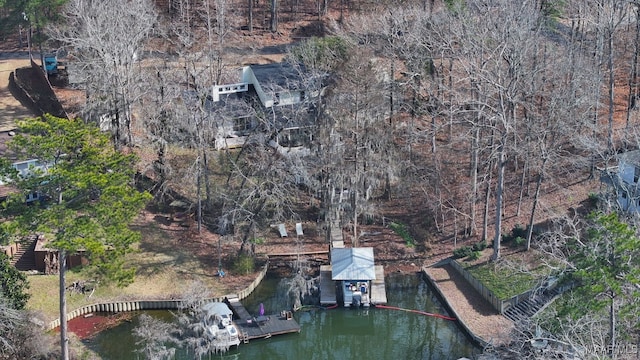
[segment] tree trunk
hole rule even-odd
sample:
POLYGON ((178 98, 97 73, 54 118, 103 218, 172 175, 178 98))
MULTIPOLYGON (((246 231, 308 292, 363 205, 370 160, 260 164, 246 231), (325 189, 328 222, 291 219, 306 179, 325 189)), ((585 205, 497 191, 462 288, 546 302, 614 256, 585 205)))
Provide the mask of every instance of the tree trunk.
POLYGON ((204 168, 203 177, 205 188, 205 209, 211 210, 212 205, 212 191, 210 183, 209 170, 209 162, 207 152, 204 148, 203 155, 203 164, 204 168))
POLYGON ((436 127, 437 129, 436 122, 436 116, 434 115, 431 116, 432 120, 431 123, 432 130, 431 137, 432 149, 432 153, 435 154, 436 152, 436 127))
POLYGON ((529 165, 528 155, 527 157, 526 155, 524 161, 523 159, 523 164, 521 177, 520 182, 520 188, 516 212, 516 216, 519 217, 520 215, 522 205, 522 201, 524 196, 524 192, 529 165))
POLYGON ((201 232, 202 222, 202 193, 201 189, 202 185, 202 168, 201 161, 199 158, 197 161, 197 178, 196 182, 197 188, 197 229, 199 234, 201 232))
POLYGON ((617 351, 616 346, 617 346, 616 331, 616 321, 615 298, 615 294, 612 294, 611 297, 610 309, 609 310, 610 324, 609 333, 610 339, 609 354, 613 360, 616 358, 617 351))
POLYGON ((628 129, 630 125, 630 115, 632 110, 636 108, 637 104, 638 97, 637 70, 637 65, 640 49, 640 4, 636 4, 636 31, 634 43, 634 53, 632 57, 631 64, 631 68, 629 80, 629 90, 627 111, 626 120, 626 128, 628 129))
POLYGON ((353 217, 353 247, 358 247, 359 245, 358 235, 357 231, 358 217, 357 204, 359 192, 357 188, 356 189, 353 198, 353 210, 354 208, 353 217))
POLYGON ((65 294, 66 290, 65 284, 66 266, 66 254, 65 250, 59 250, 59 292, 60 300, 59 298, 60 308, 60 329, 61 355, 63 360, 69 360, 69 340, 68 335, 67 320, 66 316, 67 310, 66 298, 65 294))
POLYGON ((502 136, 502 142, 499 147, 498 173, 498 177, 496 187, 496 204, 495 225, 494 248, 494 252, 492 256, 492 260, 498 260, 500 257, 500 250, 501 232, 503 208, 502 209, 503 201, 504 178, 505 164, 505 152, 504 143, 506 139, 506 132, 502 136))
POLYGON ((609 29, 608 36, 608 63, 609 77, 608 81, 609 93, 609 99, 608 130, 608 150, 614 153, 613 132, 614 102, 615 90, 614 75, 614 69, 613 36, 613 29, 609 29))
POLYGON ((536 188, 533 201, 532 208, 530 216, 529 225, 527 230, 526 247, 526 251, 530 251, 535 214, 539 198, 541 186, 544 178, 544 173, 548 157, 545 156, 541 165, 540 173, 537 180, 536 184, 536 188))
POLYGON ((480 128, 476 127, 472 143, 472 149, 471 174, 470 174, 472 183, 470 205, 470 229, 468 235, 473 236, 476 231, 476 205, 478 194, 478 166, 479 144, 480 128))
POLYGON ((271 11, 270 28, 271 32, 275 32, 274 33, 278 31, 277 7, 278 6, 277 1, 278 0, 271 0, 271 11))
MULTIPOLYGON (((492 173, 493 162, 492 159, 489 159, 486 173, 488 178, 485 190, 485 195, 483 219, 482 240, 488 241, 488 233, 489 215, 490 203, 489 205, 491 191, 492 173)), ((492 149, 494 145, 495 135, 495 130, 492 130, 490 144, 489 148, 492 149)))
MULTIPOLYGON (((392 125, 392 121, 394 112, 394 97, 395 83, 394 79, 395 67, 395 62, 392 58, 391 60, 390 71, 391 72, 390 76, 389 93, 389 107, 390 111, 389 120, 389 125, 392 125)), ((392 46, 393 44, 393 40, 391 40, 392 42, 392 46)))
MULTIPOLYGON (((603 44, 604 40, 601 31, 597 30, 594 55, 594 61, 596 65, 596 71, 595 78, 600 82, 601 70, 601 66, 603 54, 603 44)), ((599 116, 599 110, 600 110, 598 106, 593 106, 593 124, 592 137, 595 142, 597 138, 596 129, 598 128, 599 116)), ((591 154, 590 178, 595 178, 596 162, 596 153, 591 154)), ((594 86, 594 97, 595 101, 599 101, 601 94, 601 86, 594 86)), ((597 23, 601 22, 600 21, 600 12, 598 12, 598 16, 597 23)), ((584 32, 580 35, 584 38, 584 32)))
POLYGON ((248 28, 249 32, 252 32, 253 30, 253 4, 254 0, 248 0, 248 28))

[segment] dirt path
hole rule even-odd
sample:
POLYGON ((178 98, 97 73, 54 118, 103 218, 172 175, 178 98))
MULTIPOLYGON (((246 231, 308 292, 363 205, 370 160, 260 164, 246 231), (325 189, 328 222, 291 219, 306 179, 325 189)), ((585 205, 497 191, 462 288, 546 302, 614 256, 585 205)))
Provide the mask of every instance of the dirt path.
POLYGON ((16 120, 35 116, 37 115, 21 104, 14 96, 9 89, 9 76, 15 69, 29 65, 29 59, 21 52, 19 53, 4 53, 0 54, 0 132, 6 132, 14 129, 16 120))

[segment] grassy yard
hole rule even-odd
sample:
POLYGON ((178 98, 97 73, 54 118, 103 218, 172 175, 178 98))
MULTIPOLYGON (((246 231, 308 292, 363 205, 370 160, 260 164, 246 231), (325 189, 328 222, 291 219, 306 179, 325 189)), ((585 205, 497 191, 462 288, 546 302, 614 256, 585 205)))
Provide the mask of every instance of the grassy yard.
MULTIPOLYGON (((156 299, 170 299, 181 298, 183 293, 196 282, 206 287, 212 297, 226 295, 247 286, 254 277, 249 276, 247 284, 245 279, 231 276, 222 279, 216 276, 217 268, 217 239, 214 244, 211 234, 193 239, 188 230, 177 226, 173 227, 159 222, 158 217, 147 214, 146 218, 139 220, 136 226, 142 235, 142 240, 136 247, 136 252, 127 255, 126 265, 137 268, 135 280, 131 285, 121 288, 107 284, 99 284, 92 295, 71 292, 67 293, 67 310, 70 312, 82 306, 96 303, 121 300, 156 299)), ((28 308, 42 312, 49 321, 59 318, 59 291, 57 275, 29 275, 31 299, 28 304, 28 308)), ((74 281, 93 279, 88 269, 74 269, 67 272, 67 287, 74 281)))
POLYGON ((481 259, 473 262, 459 261, 476 279, 480 281, 500 299, 505 300, 531 289, 536 286, 541 279, 549 275, 550 271, 548 267, 544 265, 543 255, 534 250, 526 252, 520 251, 504 254, 501 260, 497 262, 491 262, 487 260, 493 250, 486 249, 481 259))

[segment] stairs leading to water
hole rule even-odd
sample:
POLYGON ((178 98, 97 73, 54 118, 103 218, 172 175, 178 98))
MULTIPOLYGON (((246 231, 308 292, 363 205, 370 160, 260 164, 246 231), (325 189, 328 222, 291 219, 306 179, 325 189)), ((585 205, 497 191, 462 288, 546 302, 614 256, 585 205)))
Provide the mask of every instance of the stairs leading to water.
POLYGON ((522 301, 516 305, 509 308, 505 311, 503 315, 514 322, 518 322, 527 320, 536 314, 554 299, 561 292, 556 289, 553 289, 540 294, 535 295, 524 301, 522 301))
POLYGON ((37 240, 37 236, 34 236, 27 242, 20 244, 19 248, 12 258, 11 263, 14 267, 21 271, 27 271, 36 270, 35 255, 35 248, 37 240))

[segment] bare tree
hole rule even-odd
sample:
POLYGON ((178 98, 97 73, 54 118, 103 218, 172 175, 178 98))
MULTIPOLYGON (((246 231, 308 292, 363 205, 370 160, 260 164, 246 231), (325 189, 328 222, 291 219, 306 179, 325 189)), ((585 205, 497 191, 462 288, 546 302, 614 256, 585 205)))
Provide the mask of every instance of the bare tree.
POLYGON ((141 72, 136 65, 142 56, 144 42, 151 35, 156 22, 156 13, 152 2, 148 0, 132 2, 124 0, 110 1, 91 1, 71 0, 66 6, 63 15, 65 25, 51 28, 52 37, 69 49, 69 56, 72 66, 73 75, 81 79, 87 98, 85 110, 86 119, 98 123, 112 131, 115 146, 133 143, 133 135, 131 131, 132 106, 137 102, 144 90, 138 87, 141 82, 141 72))
POLYGON ((147 359, 157 360, 174 359, 176 348, 171 346, 175 346, 181 342, 176 336, 179 331, 176 325, 155 318, 146 314, 142 314, 139 318, 139 325, 133 329, 133 335, 139 339, 135 344, 141 346, 137 351, 147 359))
POLYGON ((17 310, 11 307, 9 302, 0 293, 0 359, 54 359, 53 346, 53 339, 50 335, 46 334, 43 327, 44 321, 41 316, 22 310, 17 310))

